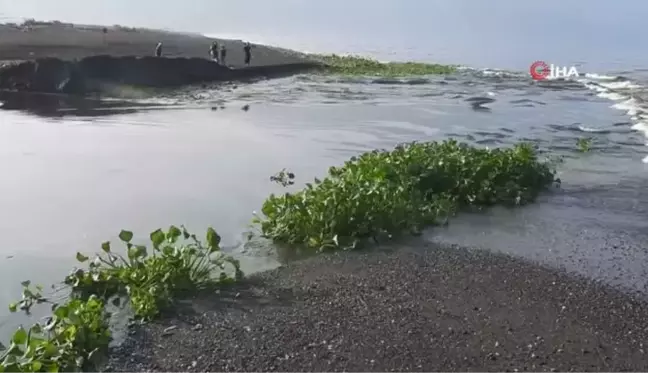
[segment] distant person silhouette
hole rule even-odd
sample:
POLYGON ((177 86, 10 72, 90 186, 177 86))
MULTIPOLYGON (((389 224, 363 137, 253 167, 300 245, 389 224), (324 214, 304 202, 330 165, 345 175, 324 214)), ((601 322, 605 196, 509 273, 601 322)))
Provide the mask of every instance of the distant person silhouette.
POLYGON ((156 45, 155 52, 155 56, 157 57, 161 57, 162 53, 162 42, 160 42, 156 45))
POLYGON ((226 66, 226 62, 227 50, 225 46, 226 45, 222 45, 220 49, 220 59, 219 57, 220 63, 224 66, 226 66))
POLYGON ((218 44, 215 40, 210 47, 210 55, 212 59, 218 63, 219 61, 218 55, 219 53, 219 49, 218 44))
POLYGON ((249 66, 251 62, 251 49, 252 47, 250 43, 248 42, 247 41, 244 45, 243 50, 244 48, 244 64, 247 66, 249 66))

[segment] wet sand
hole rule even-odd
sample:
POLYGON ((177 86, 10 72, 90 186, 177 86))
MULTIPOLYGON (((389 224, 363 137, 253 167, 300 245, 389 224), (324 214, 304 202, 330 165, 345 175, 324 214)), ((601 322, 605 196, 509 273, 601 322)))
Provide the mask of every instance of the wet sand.
POLYGON ((414 244, 394 250, 342 253, 318 256, 253 276, 235 289, 192 299, 163 320, 131 331, 132 336, 114 355, 108 369, 119 371, 528 371, 646 371, 648 367, 644 344, 648 335, 648 306, 643 301, 594 282, 508 256, 485 251, 414 244))
MULTIPOLYGON (((25 60, 48 57, 53 57, 65 60, 73 60, 95 55, 128 56, 152 56, 157 42, 163 42, 163 56, 168 57, 192 57, 209 58, 209 48, 213 40, 217 40, 227 47, 227 63, 235 67, 243 65, 243 41, 237 40, 211 39, 198 34, 189 34, 156 30, 107 27, 107 34, 102 33, 103 26, 87 26, 61 24, 34 26, 29 29, 21 29, 8 25, 0 25, 0 60, 25 60)), ((302 62, 303 55, 289 50, 259 45, 255 45, 252 51, 252 66, 284 64, 302 62)))

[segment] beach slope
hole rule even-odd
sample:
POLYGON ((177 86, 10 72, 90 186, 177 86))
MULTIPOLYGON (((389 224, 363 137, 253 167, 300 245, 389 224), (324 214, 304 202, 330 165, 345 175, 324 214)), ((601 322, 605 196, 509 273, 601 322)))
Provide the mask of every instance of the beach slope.
POLYGON ((184 308, 164 320, 139 329, 114 357, 108 369, 120 371, 517 371, 646 371, 648 367, 644 344, 648 335, 648 309, 645 304, 624 294, 580 278, 503 255, 463 248, 414 245, 393 250, 365 252, 346 252, 320 256, 290 264, 276 270, 255 275, 233 290, 192 298, 184 308))

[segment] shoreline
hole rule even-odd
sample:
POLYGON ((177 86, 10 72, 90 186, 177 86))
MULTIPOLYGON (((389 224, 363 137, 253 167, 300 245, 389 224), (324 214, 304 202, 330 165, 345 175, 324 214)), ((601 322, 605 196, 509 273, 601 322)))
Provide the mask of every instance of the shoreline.
POLYGON ((648 363, 643 344, 648 334, 648 305, 646 301, 581 277, 502 254, 434 244, 417 244, 367 251, 341 252, 317 256, 291 263, 277 269, 253 275, 228 290, 194 297, 160 320, 134 328, 126 341, 112 353, 106 371, 455 371, 592 371, 647 370, 648 363))
POLYGON ((251 64, 245 64, 244 41, 212 38, 204 35, 116 26, 109 27, 76 25, 57 22, 34 22, 21 25, 0 24, 0 90, 7 91, 72 94, 81 95, 106 93, 106 85, 114 84, 130 86, 169 88, 219 81, 240 82, 293 75, 302 72, 318 70, 339 75, 399 76, 404 75, 448 74, 454 72, 457 67, 428 63, 404 62, 383 63, 366 57, 308 54, 283 48, 257 44, 252 45, 251 64), (213 41, 227 49, 227 59, 217 64, 208 54, 213 41), (161 57, 154 57, 153 52, 159 41, 163 44, 161 57))
MULTIPOLYGON (((84 25, 50 22, 39 22, 27 28, 22 28, 0 23, 0 55, 3 60, 32 60, 42 58, 55 58, 65 61, 71 61, 99 55, 109 55, 115 57, 137 56, 152 57, 157 43, 163 42, 163 57, 201 58, 209 59, 209 49, 212 42, 216 41, 228 48, 228 62, 234 67, 243 66, 244 57, 243 52, 244 40, 236 40, 213 38, 198 34, 120 26, 84 25), (105 26, 107 33, 103 32, 105 26)), ((271 65, 302 62, 305 54, 265 45, 255 44, 251 66, 271 65)))
POLYGON ((49 22, 37 22, 24 27, 0 24, 0 89, 10 91, 84 95, 105 92, 104 84, 113 84, 169 88, 218 81, 245 81, 290 75, 317 68, 321 65, 301 53, 264 45, 253 45, 251 64, 247 67, 244 63, 244 41, 211 38, 198 34, 194 34, 117 26, 105 27, 49 22), (209 49, 214 40, 228 49, 226 64, 218 64, 211 60, 209 49), (159 41, 163 43, 162 58, 153 57, 155 46, 159 41))
POLYGON ((274 65, 266 65, 235 68, 224 66, 204 58, 127 57, 117 57, 106 55, 85 57, 77 61, 65 61, 53 58, 46 58, 27 61, 21 63, 0 67, 0 89, 11 91, 41 93, 59 93, 75 95, 101 94, 105 93, 107 85, 133 86, 148 88, 174 88, 209 82, 242 82, 281 77, 319 68, 320 64, 313 62, 289 63, 274 65))

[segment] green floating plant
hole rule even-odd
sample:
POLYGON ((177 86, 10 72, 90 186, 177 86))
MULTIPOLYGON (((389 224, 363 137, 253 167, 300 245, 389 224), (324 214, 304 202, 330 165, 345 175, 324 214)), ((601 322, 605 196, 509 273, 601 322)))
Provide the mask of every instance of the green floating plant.
POLYGON ((498 205, 522 205, 533 201, 539 193, 555 181, 555 174, 550 162, 540 161, 534 147, 525 143, 503 149, 483 149, 449 140, 441 142, 413 143, 401 145, 390 151, 372 151, 352 158, 340 167, 331 167, 326 177, 307 184, 302 191, 269 196, 263 204, 262 216, 255 217, 254 222, 259 225, 264 236, 278 242, 319 250, 330 248, 352 248, 369 238, 391 237, 406 232, 417 234, 425 227, 444 222, 460 208, 498 205))

